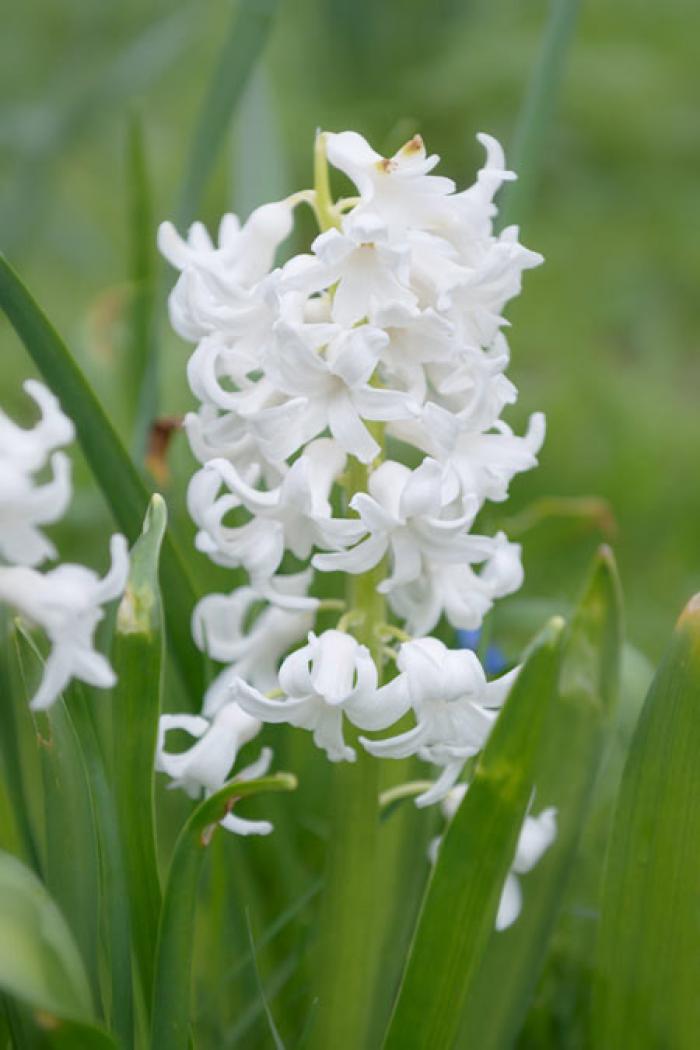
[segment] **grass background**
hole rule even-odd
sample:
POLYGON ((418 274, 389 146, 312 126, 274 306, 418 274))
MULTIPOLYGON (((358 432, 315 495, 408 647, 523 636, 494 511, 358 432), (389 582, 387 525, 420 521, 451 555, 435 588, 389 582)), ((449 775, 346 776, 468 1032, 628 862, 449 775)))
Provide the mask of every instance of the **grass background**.
MULTIPOLYGON (((688 0, 671 0, 660 9, 626 0, 584 2, 554 119, 547 135, 534 194, 520 219, 525 242, 545 254, 547 265, 527 276, 524 294, 510 309, 513 378, 522 390, 514 421, 541 407, 550 427, 539 470, 516 481, 507 514, 516 514, 537 497, 599 496, 608 502, 616 524, 613 541, 622 571, 630 638, 654 658, 686 596, 700 586, 698 450, 699 303, 697 67, 695 49, 700 13, 688 0)), ((0 243, 69 343, 120 426, 126 428, 131 408, 125 376, 124 315, 128 303, 129 195, 126 142, 129 119, 136 112, 143 122, 156 221, 174 215, 195 119, 230 22, 232 5, 220 3, 30 1, 5 12, 0 57, 4 86, 0 108, 0 243)), ((226 208, 242 209, 310 183, 313 129, 352 127, 368 135, 381 152, 391 151, 416 130, 443 159, 441 170, 467 185, 481 157, 473 135, 483 129, 512 144, 519 108, 538 53, 549 6, 543 2, 427 0, 302 0, 281 2, 265 55, 243 99, 200 211, 212 227, 226 208)), ((526 598, 572 599, 591 550, 601 537, 600 519, 546 520, 525 534, 526 598)), ((190 405, 183 373, 187 349, 169 334, 161 306, 161 411, 170 414, 190 405)), ((2 406, 20 410, 19 381, 31 370, 8 325, 2 321, 2 406)), ((80 492, 63 549, 83 554, 96 520, 110 527, 98 496, 86 489, 80 492)), ((180 491, 191 466, 181 437, 172 453, 173 489, 180 491)))

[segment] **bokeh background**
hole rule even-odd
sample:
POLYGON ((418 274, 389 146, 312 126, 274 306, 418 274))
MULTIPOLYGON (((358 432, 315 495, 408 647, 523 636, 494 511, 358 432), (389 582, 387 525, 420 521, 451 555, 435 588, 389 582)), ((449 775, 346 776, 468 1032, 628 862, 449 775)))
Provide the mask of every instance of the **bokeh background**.
MULTIPOLYGON (((511 308, 512 375, 522 391, 514 422, 541 407, 550 428, 540 470, 517 480, 507 511, 522 531, 527 572, 524 598, 569 601, 579 587, 589 553, 601 538, 612 540, 621 565, 630 639, 655 658, 682 603, 700 584, 699 383, 700 277, 697 40, 700 11, 690 0, 669 0, 662 8, 627 1, 585 0, 558 85, 548 89, 550 116, 528 162, 522 197, 513 199, 510 220, 521 223, 525 242, 545 255, 547 265, 527 275, 524 294, 511 308)), ((124 380, 124 316, 129 307, 134 199, 128 152, 129 121, 141 121, 149 176, 153 224, 175 214, 196 120, 230 26, 232 5, 214 2, 30 0, 5 9, 0 45, 3 88, 0 103, 0 243, 66 339, 122 429, 128 427, 131 394, 124 380)), ((382 0, 288 0, 279 4, 267 45, 240 103, 199 212, 213 226, 224 209, 246 211, 263 200, 310 184, 313 129, 358 129, 388 153, 417 130, 443 159, 442 170, 467 185, 481 157, 474 133, 487 130, 512 147, 551 8, 542 0, 382 0)), ((184 376, 186 349, 168 334, 164 305, 160 310, 160 411, 178 413, 189 405, 184 376)), ((2 404, 19 411, 19 381, 29 370, 23 351, 2 322, 2 404)), ((96 493, 82 493, 65 543, 84 548, 84 530, 107 519, 96 493)), ((170 455, 175 490, 190 468, 179 437, 170 455)))

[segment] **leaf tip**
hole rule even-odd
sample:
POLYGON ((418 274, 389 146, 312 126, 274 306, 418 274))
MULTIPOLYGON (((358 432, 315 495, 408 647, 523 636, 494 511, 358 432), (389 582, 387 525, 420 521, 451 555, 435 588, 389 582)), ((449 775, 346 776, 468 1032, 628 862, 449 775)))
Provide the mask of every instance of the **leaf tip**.
POLYGON ((690 599, 683 610, 678 620, 677 625, 678 628, 689 628, 695 630, 700 630, 700 591, 690 599))

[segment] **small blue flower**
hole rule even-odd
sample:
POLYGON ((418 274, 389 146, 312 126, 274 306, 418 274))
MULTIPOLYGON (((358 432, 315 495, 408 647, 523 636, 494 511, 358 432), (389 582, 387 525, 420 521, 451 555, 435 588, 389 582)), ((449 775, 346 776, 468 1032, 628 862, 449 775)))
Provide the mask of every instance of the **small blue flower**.
MULTIPOLYGON (((507 668, 508 662, 505 656, 498 646, 488 645, 483 663, 485 672, 490 675, 498 675, 507 668)), ((474 651, 478 649, 481 636, 481 629, 467 630, 461 629, 456 631, 458 647, 474 651)))

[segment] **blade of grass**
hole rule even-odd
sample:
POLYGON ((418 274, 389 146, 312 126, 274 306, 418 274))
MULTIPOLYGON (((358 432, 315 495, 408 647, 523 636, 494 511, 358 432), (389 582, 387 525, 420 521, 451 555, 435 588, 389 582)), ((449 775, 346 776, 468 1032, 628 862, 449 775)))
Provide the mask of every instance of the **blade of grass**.
MULTIPOLYGON (((86 381, 72 355, 6 259, 0 253, 0 304, 45 380, 58 397, 65 412, 72 418, 83 453, 120 527, 132 543, 138 538, 149 497, 149 492, 100 404, 86 381)), ((198 706, 203 692, 202 662, 191 640, 189 626, 196 594, 181 553, 172 535, 169 531, 163 542, 162 571, 172 655, 188 688, 193 706, 198 706)))
POLYGON ((178 215, 179 224, 185 228, 195 217, 207 180, 219 154, 234 111, 241 97, 264 46, 273 23, 279 0, 238 0, 229 34, 222 48, 219 60, 203 101, 192 138, 192 143, 181 193, 178 215))
POLYGON ((569 50, 574 34, 581 0, 551 0, 549 18, 543 34, 539 54, 518 117, 509 162, 518 175, 518 181, 507 183, 502 192, 499 223, 502 228, 512 223, 515 217, 521 222, 530 206, 545 154, 545 143, 552 121, 565 70, 569 50))
POLYGON ((296 779, 286 772, 251 781, 232 781, 197 806, 178 836, 170 865, 159 926, 153 1005, 152 1045, 170 1050, 187 1050, 189 1037, 191 959, 199 877, 207 846, 221 819, 226 815, 233 801, 267 791, 288 791, 296 788, 296 779))
MULTIPOLYGON (((97 730, 92 701, 78 684, 72 684, 66 706, 79 739, 88 775, 96 822, 101 892, 101 909, 105 921, 111 994, 108 1013, 111 1027, 124 1047, 132 1046, 134 1035, 130 926, 128 887, 118 823, 117 808, 108 777, 106 764, 97 730)), ((69 1046, 70 1042, 66 1034, 64 1045, 69 1046)))
POLYGON ((558 675, 563 621, 555 617, 537 639, 513 687, 476 768, 472 784, 445 835, 425 895, 400 990, 384 1044, 385 1050, 448 1050, 453 1046, 470 988, 493 931, 499 898, 510 865, 532 790, 543 734, 558 675))
POLYGON ((146 1004, 150 1004, 161 897, 157 858, 154 801, 154 761, 161 701, 163 648, 162 606, 158 583, 158 562, 167 523, 166 505, 159 495, 154 495, 147 511, 142 534, 130 554, 130 572, 124 596, 118 610, 112 662, 118 677, 113 696, 114 779, 126 866, 135 958, 138 964, 146 1004))
POLYGON ((612 553, 603 547, 596 557, 589 580, 564 641, 559 692, 545 728, 542 755, 535 775, 537 811, 553 805, 557 808, 557 840, 525 882, 523 911, 514 926, 492 935, 489 948, 468 996, 458 1045, 478 1046, 480 1050, 496 1050, 513 1044, 527 1010, 545 955, 586 819, 617 696, 622 635, 620 589, 612 553))
POLYGON ((682 1050, 696 1048, 700 1026, 699 966, 700 960, 700 685, 700 594, 684 610, 647 696, 630 749, 620 789, 606 863, 593 1001, 592 1038, 597 1050, 633 1046, 638 1050, 666 1047, 682 1050))
POLYGON ((133 443, 134 459, 138 462, 143 462, 146 451, 149 428, 158 415, 158 349, 156 306, 157 274, 157 259, 154 234, 155 224, 142 121, 135 113, 129 123, 127 145, 127 173, 129 196, 129 230, 130 252, 129 279, 132 294, 126 365, 130 402, 135 408, 133 443))
POLYGON ((40 868, 40 857, 29 814, 29 807, 25 791, 24 772, 22 767, 19 728, 15 706, 15 700, 10 669, 10 649, 11 627, 6 609, 0 609, 0 708, 2 716, 2 731, 0 735, 0 754, 2 758, 2 769, 9 802, 11 805, 21 846, 21 856, 38 872, 40 868))
MULTIPOLYGON (((42 868, 43 880, 65 917, 76 940, 92 984, 92 992, 95 1002, 101 1001, 98 974, 99 914, 100 902, 96 824, 92 798, 81 746, 63 699, 59 699, 49 710, 33 715, 42 775, 44 811, 44 844, 42 868)), ((32 639, 18 622, 14 635, 16 663, 25 701, 31 696, 30 669, 33 663, 43 664, 43 659, 32 639)))

